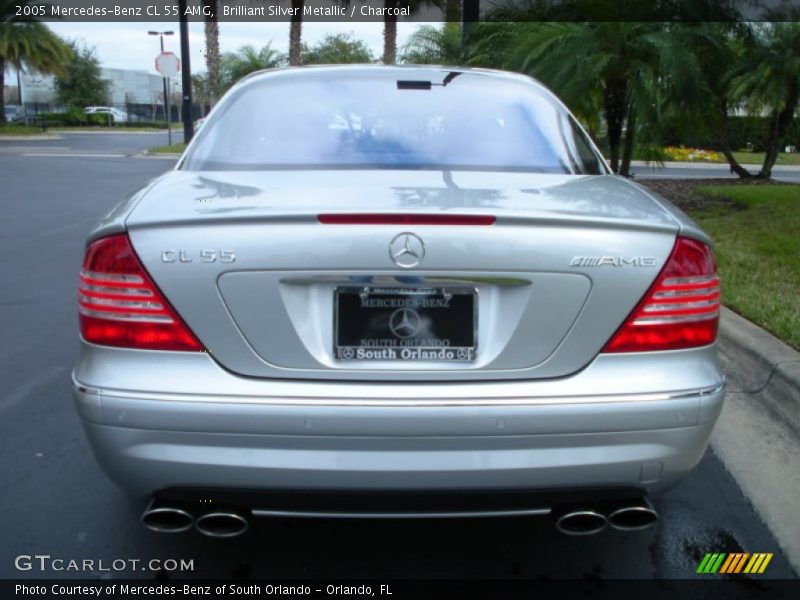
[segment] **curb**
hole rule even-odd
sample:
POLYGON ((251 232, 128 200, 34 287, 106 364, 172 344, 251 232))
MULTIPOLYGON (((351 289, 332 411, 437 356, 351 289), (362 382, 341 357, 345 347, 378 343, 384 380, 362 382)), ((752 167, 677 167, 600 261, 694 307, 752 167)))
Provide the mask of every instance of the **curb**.
POLYGON ((719 356, 727 376, 728 385, 723 409, 711 435, 711 447, 773 535, 778 545, 796 573, 800 573, 800 522, 797 518, 797 491, 800 487, 800 413, 800 353, 751 322, 723 306, 719 334, 719 356))
MULTIPOLYGON (((78 129, 74 130, 59 128, 49 128, 49 130, 56 134, 89 135, 147 135, 162 134, 167 135, 167 129, 157 129, 145 131, 127 131, 123 128, 116 130, 101 130, 95 131, 83 129, 78 129)), ((173 134, 182 134, 182 130, 172 129, 173 134)))
POLYGON ((0 135, 0 141, 50 141, 63 139, 59 134, 33 134, 31 135, 12 136, 10 135, 0 135))
POLYGON ((164 159, 177 160, 183 155, 179 153, 153 153, 148 150, 144 150, 139 155, 135 155, 140 158, 155 159, 164 159))
POLYGON ((719 332, 720 342, 720 358, 729 377, 729 385, 732 391, 751 394, 768 405, 789 425, 800 435, 800 353, 751 322, 723 306, 719 332))
MULTIPOLYGON (((725 163, 702 162, 698 161, 693 162, 677 161, 664 161, 661 165, 660 163, 635 160, 631 162, 631 166, 642 167, 648 167, 654 170, 665 169, 718 169, 722 171, 730 171, 730 167, 727 162, 725 163)), ((800 172, 800 165, 773 165, 772 172, 800 172)), ((742 167, 752 172, 756 173, 761 169, 762 165, 758 164, 741 164, 742 167)))

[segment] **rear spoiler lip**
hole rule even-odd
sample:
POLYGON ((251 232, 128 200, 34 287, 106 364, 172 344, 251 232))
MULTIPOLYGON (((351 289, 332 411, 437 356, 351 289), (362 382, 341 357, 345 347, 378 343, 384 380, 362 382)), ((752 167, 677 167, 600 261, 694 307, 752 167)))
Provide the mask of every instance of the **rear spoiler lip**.
MULTIPOLYGON (((670 223, 611 218, 530 211, 525 213, 517 211, 513 214, 509 212, 490 215, 475 213, 475 217, 492 217, 494 226, 524 226, 602 229, 664 233, 676 235, 680 232, 688 237, 696 237, 689 232, 683 233, 678 223, 670 223)), ((322 226, 318 211, 292 212, 261 211, 255 214, 244 215, 238 210, 236 214, 192 215, 187 217, 165 218, 149 218, 144 215, 131 216, 125 223, 125 230, 154 229, 166 227, 204 227, 219 224, 231 225, 240 224, 314 224, 322 226)), ((381 224, 373 222, 372 226, 397 226, 410 224, 398 222, 381 224)), ((98 229, 92 233, 92 239, 105 236, 108 232, 98 229)), ((333 215, 353 215, 352 210, 341 213, 322 213, 336 219, 333 215)), ((428 223, 427 226, 444 225, 453 225, 448 223, 428 223)), ((392 215, 401 213, 387 212, 370 214, 392 215)), ((485 225, 489 223, 475 223, 485 225)))

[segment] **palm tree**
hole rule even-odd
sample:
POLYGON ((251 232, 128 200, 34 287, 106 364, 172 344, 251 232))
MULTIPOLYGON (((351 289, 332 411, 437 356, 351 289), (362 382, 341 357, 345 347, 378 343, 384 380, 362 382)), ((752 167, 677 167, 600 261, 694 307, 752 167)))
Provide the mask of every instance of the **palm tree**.
POLYGON ((460 24, 447 22, 438 27, 428 25, 422 26, 412 33, 402 50, 401 57, 402 62, 416 64, 468 65, 471 60, 471 47, 462 43, 462 33, 460 24))
MULTIPOLYGON (((383 64, 395 64, 397 59, 397 25, 398 17, 393 12, 401 8, 408 8, 412 12, 416 11, 422 4, 436 6, 443 11, 446 23, 453 24, 460 22, 461 18, 461 0, 384 0, 384 8, 388 9, 383 17, 384 26, 383 37, 384 45, 382 59, 383 64)), ((453 33, 449 29, 448 34, 453 33)), ((411 60, 406 62, 415 62, 411 60)))
POLYGON ((217 6, 217 0, 203 0, 204 6, 209 8, 207 16, 204 17, 204 23, 206 47, 206 54, 205 58, 207 71, 206 84, 207 101, 212 108, 217 100, 217 95, 220 90, 220 59, 219 36, 219 27, 216 14, 217 6))
POLYGON ((741 177, 752 176, 736 159, 730 137, 730 117, 736 108, 742 105, 744 98, 738 85, 740 78, 751 69, 744 59, 747 47, 752 45, 752 27, 747 24, 732 22, 705 22, 684 26, 691 32, 687 42, 698 62, 699 68, 695 91, 685 96, 684 101, 672 118, 679 126, 680 136, 701 131, 718 138, 718 146, 728 162, 732 172, 741 177))
POLYGON ((792 123, 800 101, 800 23, 779 22, 769 24, 764 24, 755 30, 755 43, 745 59, 737 90, 744 96, 749 97, 751 107, 769 112, 769 126, 765 146, 765 158, 757 178, 770 178, 773 167, 781 150, 781 144, 792 123))
POLYGON ((606 129, 612 170, 628 176, 638 133, 645 130, 648 125, 657 124, 662 104, 689 92, 698 76, 698 64, 682 36, 682 29, 664 23, 616 22, 590 22, 586 23, 514 23, 515 34, 509 38, 515 46, 509 51, 506 65, 537 77, 554 89, 577 112, 591 112, 599 101, 606 129))
POLYGON ((445 23, 458 23, 462 21, 462 4, 461 0, 444 0, 444 8, 443 8, 445 23))
MULTIPOLYGON (((10 65, 19 72, 29 69, 45 73, 61 73, 70 57, 70 48, 45 25, 37 22, 13 20, 14 16, 10 10, 14 5, 3 6, 0 24, 0 90, 4 89, 6 67, 10 65)), ((0 124, 6 124, 4 96, 0 92, 0 124)))
POLYGON ((302 16, 304 8, 305 0, 292 0, 292 4, 293 12, 290 18, 289 64, 293 66, 301 65, 302 39, 301 41, 302 31, 302 16))
POLYGON ((384 0, 384 6, 387 10, 383 17, 384 26, 383 37, 384 45, 382 57, 382 63, 387 64, 396 64, 397 44, 397 16, 391 13, 397 9, 399 4, 398 0, 384 0))
POLYGON ((457 7, 459 15, 461 10, 461 4, 460 0, 384 0, 383 7, 387 9, 383 16, 383 56, 382 60, 384 65, 394 65, 397 61, 397 14, 393 14, 397 10, 405 8, 412 13, 416 11, 422 5, 428 5, 435 6, 445 11, 450 7, 451 15, 455 13, 453 7, 457 7))
POLYGON ((239 80, 249 74, 259 70, 273 68, 283 65, 285 61, 285 57, 271 46, 270 42, 259 50, 250 45, 241 46, 235 53, 228 52, 223 54, 220 61, 221 65, 222 79, 225 89, 229 88, 239 80))
POLYGON ((344 64, 373 63, 375 59, 366 43, 357 39, 352 34, 330 34, 310 48, 304 44, 302 46, 301 63, 305 65, 320 64, 344 64))

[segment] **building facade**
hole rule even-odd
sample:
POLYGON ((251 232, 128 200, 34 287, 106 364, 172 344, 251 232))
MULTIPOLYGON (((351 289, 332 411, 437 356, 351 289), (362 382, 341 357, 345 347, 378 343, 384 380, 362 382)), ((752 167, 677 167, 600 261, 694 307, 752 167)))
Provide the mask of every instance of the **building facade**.
MULTIPOLYGON (((108 104, 113 106, 122 107, 128 105, 157 105, 163 103, 163 85, 161 76, 142 70, 134 70, 107 68, 101 68, 102 78, 109 81, 109 93, 108 104)), ((44 75, 36 73, 22 73, 19 79, 22 89, 22 102, 27 106, 55 106, 55 81, 53 75, 44 75)), ((175 103, 175 96, 179 96, 181 92, 180 78, 170 80, 170 93, 175 103)), ((6 79, 9 84, 17 83, 17 78, 12 76, 6 79)))

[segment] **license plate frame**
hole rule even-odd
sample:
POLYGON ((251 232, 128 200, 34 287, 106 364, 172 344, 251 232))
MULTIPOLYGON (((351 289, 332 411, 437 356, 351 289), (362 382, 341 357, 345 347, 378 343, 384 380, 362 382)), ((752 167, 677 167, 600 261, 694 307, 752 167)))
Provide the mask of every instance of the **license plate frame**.
POLYGON ((401 362, 472 363, 476 357, 478 334, 478 289, 471 287, 444 288, 440 287, 423 288, 366 286, 339 286, 334 289, 333 298, 334 318, 333 356, 337 361, 362 363, 380 361, 401 362), (355 321, 355 331, 346 331, 346 325, 355 321), (357 299, 360 305, 356 308, 352 305, 357 299), (367 334, 358 340, 358 334, 367 334))

